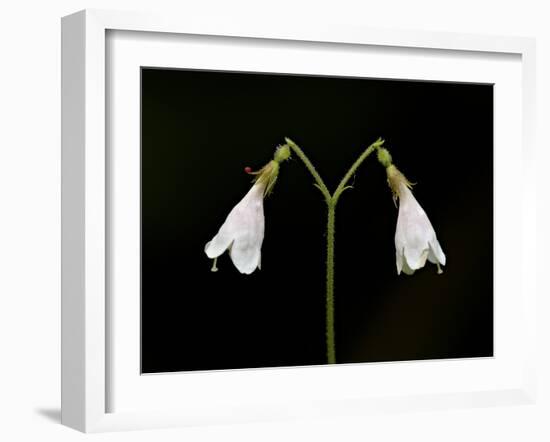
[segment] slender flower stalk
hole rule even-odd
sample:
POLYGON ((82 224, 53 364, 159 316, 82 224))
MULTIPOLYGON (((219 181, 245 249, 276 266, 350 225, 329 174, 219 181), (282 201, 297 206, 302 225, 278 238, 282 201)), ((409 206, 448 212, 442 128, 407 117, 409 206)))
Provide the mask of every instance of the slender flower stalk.
POLYGON ((384 141, 380 138, 365 149, 359 157, 353 164, 340 182, 333 194, 331 194, 324 182, 308 158, 298 145, 288 138, 285 138, 287 144, 290 148, 303 162, 315 180, 315 186, 320 190, 324 197, 327 205, 327 230, 326 235, 327 243, 326 247, 327 251, 326 262, 326 334, 327 362, 330 364, 335 364, 336 360, 334 300, 334 271, 335 263, 334 259, 335 247, 335 229, 336 207, 341 194, 347 189, 353 187, 346 185, 359 167, 368 156, 383 145, 384 141))
POLYGON ((326 275, 326 330, 327 362, 330 364, 336 364, 335 336, 334 315, 334 257, 335 235, 335 213, 336 205, 331 203, 328 207, 327 232, 327 238, 326 275))

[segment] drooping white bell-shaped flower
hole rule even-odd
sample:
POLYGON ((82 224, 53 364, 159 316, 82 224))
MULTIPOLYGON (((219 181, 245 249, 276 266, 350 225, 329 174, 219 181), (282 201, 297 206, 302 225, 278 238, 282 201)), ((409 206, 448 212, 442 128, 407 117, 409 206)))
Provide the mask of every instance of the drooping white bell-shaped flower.
POLYGON ((261 249, 264 237, 265 224, 263 202, 265 196, 270 194, 278 177, 280 163, 290 158, 290 149, 287 144, 277 148, 272 160, 257 172, 253 172, 247 167, 246 172, 256 176, 254 185, 236 206, 232 209, 218 232, 205 247, 205 252, 208 257, 214 260, 212 271, 217 271, 216 263, 218 257, 228 250, 232 261, 238 270, 244 274, 250 274, 261 267, 261 249))
POLYGON ((399 199, 399 210, 395 236, 396 262, 398 275, 402 272, 411 275, 414 271, 423 267, 427 260, 437 265, 438 273, 442 273, 440 265, 445 265, 446 257, 439 243, 434 229, 425 212, 412 193, 410 182, 392 165, 387 168, 388 179, 395 198, 399 199))
MULTIPOLYGON (((263 203, 267 182, 262 180, 256 182, 244 197, 231 211, 216 235, 205 247, 205 254, 212 259, 216 259, 228 249, 232 261, 237 269, 244 274, 250 274, 257 268, 261 268, 261 248, 264 237, 264 229, 265 225, 263 203)), ((215 261, 212 271, 217 270, 215 261)))

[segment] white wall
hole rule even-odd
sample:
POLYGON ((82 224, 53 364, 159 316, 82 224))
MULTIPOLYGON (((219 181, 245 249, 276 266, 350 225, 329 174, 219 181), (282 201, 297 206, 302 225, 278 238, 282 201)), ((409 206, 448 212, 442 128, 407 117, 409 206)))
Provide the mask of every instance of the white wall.
MULTIPOLYGON (((545 1, 525 0, 521 1, 465 0, 450 2, 431 0, 380 0, 375 2, 344 0, 329 2, 318 0, 232 0, 156 1, 133 0, 43 1, 22 0, 3 3, 0 13, 0 177, 0 440, 82 440, 85 436, 59 425, 60 285, 60 17, 85 7, 139 10, 165 10, 180 14, 245 14, 251 18, 268 15, 275 21, 291 16, 305 22, 322 20, 383 27, 534 36, 538 38, 539 192, 547 195, 548 155, 550 109, 550 15, 544 8, 545 1)), ((99 435, 96 440, 225 440, 377 440, 476 441, 488 439, 537 441, 550 440, 550 428, 545 420, 550 414, 550 345, 546 342, 540 344, 541 396, 537 406, 431 412, 343 419, 323 422, 302 422, 99 435)), ((550 293, 543 271, 549 235, 542 227, 549 224, 547 196, 539 199, 539 260, 533 256, 533 265, 540 265, 539 292, 550 293)), ((548 300, 541 295, 539 328, 542 336, 550 337, 546 317, 550 312, 548 300)))

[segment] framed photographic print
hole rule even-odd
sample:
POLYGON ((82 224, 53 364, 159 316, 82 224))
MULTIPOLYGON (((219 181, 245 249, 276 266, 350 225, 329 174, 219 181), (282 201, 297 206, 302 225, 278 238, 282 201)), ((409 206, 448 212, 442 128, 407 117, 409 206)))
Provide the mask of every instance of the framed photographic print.
POLYGON ((85 432, 388 411, 532 402, 535 389, 533 370, 535 293, 533 271, 526 260, 535 248, 533 187, 530 173, 533 138, 534 42, 530 39, 312 26, 298 29, 241 22, 225 23, 93 10, 63 18, 63 240, 62 423, 85 432))

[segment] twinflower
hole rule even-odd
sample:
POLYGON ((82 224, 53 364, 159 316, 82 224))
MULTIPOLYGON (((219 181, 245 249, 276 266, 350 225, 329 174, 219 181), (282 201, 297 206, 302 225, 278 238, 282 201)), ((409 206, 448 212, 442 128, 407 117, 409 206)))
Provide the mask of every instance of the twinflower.
POLYGON ((412 186, 408 179, 391 163, 386 169, 389 184, 392 190, 395 200, 399 200, 399 209, 395 236, 396 262, 398 275, 402 271, 410 276, 416 270, 422 268, 427 260, 437 265, 438 273, 442 273, 440 265, 445 265, 446 258, 439 243, 434 229, 425 212, 415 198, 411 190, 412 186))
POLYGON ((272 190, 278 175, 280 162, 290 158, 290 149, 286 145, 278 148, 273 159, 258 172, 251 172, 249 168, 245 169, 248 173, 256 175, 254 184, 248 192, 236 206, 232 209, 216 235, 205 245, 205 253, 210 259, 214 259, 212 271, 217 271, 217 258, 227 250, 234 265, 242 274, 250 274, 261 267, 261 249, 264 237, 265 224, 263 200, 272 190))

